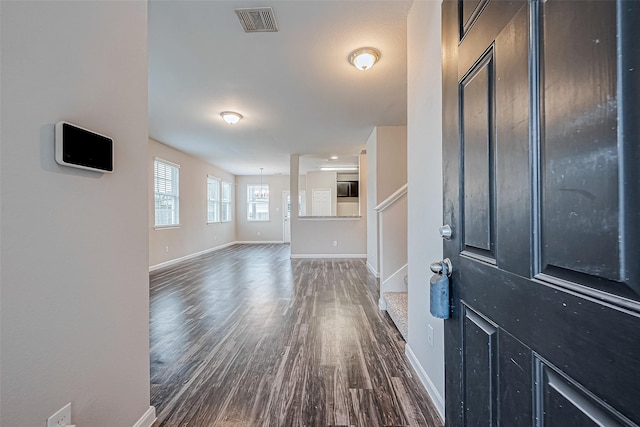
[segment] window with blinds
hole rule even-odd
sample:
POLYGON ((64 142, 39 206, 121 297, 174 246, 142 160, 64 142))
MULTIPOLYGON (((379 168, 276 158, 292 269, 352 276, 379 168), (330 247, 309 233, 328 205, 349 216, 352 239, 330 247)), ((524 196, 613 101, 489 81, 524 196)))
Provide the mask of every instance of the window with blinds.
POLYGON ((232 187, 231 183, 226 182, 222 181, 222 197, 221 222, 228 222, 232 221, 232 210, 231 212, 232 204, 232 197, 231 199, 232 191, 232 187))
POLYGON ((216 222, 220 222, 220 180, 214 177, 208 176, 207 179, 208 196, 207 205, 207 222, 210 223, 216 222))
POLYGON ((157 159, 154 162, 154 184, 155 206, 155 227, 179 226, 179 165, 157 159))
POLYGON ((269 221, 269 184, 263 185, 247 185, 247 221, 269 221))

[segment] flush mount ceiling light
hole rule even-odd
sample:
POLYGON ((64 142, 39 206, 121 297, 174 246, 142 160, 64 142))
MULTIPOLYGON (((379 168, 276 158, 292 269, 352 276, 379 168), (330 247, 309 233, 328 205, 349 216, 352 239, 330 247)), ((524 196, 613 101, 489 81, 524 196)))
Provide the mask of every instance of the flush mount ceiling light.
POLYGON ((238 123, 243 117, 242 115, 236 112, 229 111, 225 111, 220 113, 221 116, 225 122, 232 125, 238 123))
POLYGON ((368 70, 379 60, 381 55, 379 51, 374 48, 366 47, 357 49, 350 54, 348 58, 350 63, 360 70, 364 71, 368 70))

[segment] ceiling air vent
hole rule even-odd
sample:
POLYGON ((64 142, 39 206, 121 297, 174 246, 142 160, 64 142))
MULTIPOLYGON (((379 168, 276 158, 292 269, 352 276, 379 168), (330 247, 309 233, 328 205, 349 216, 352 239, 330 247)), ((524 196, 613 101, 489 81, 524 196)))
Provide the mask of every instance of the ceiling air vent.
POLYGON ((278 29, 272 7, 260 7, 258 8, 246 8, 234 9, 245 32, 249 33, 256 32, 277 32, 278 29))

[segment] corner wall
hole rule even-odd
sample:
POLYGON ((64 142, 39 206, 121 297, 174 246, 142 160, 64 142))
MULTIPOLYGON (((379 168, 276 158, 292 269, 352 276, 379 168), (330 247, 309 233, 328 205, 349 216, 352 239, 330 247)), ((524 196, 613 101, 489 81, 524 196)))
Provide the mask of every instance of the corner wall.
POLYGON ((415 1, 408 17, 408 147, 409 215, 408 219, 409 293, 409 337, 406 349, 408 355, 444 419, 444 322, 429 315, 429 279, 432 274, 429 268, 430 262, 442 259, 442 242, 437 230, 442 224, 442 120, 441 69, 441 1, 415 1), (434 329, 433 346, 427 342, 428 326, 434 329))
POLYGON ((147 177, 148 140, 147 117, 147 3, 142 1, 120 2, 2 1, 0 7, 1 165, 0 169, 2 210, 0 227, 1 293, 1 382, 0 425, 7 427, 44 426, 48 417, 71 401, 73 423, 80 426, 111 427, 148 426, 154 417, 150 411, 147 177), (59 166, 54 160, 54 123, 65 120, 113 137, 115 146, 115 173, 105 174, 59 166))
POLYGON ((377 214, 375 210, 377 203, 376 188, 377 190, 377 152, 376 148, 377 138, 377 128, 374 128, 369 137, 366 144, 366 152, 367 164, 366 173, 368 180, 368 184, 366 192, 367 200, 365 205, 368 216, 367 227, 367 267, 379 278, 380 274, 378 244, 378 229, 377 214))
POLYGON ((151 139, 149 141, 148 172, 147 176, 149 192, 148 226, 149 232, 149 266, 151 267, 233 243, 236 239, 235 202, 235 176, 212 165, 200 159, 151 139), (153 168, 155 157, 180 165, 179 180, 179 209, 180 227, 162 228, 155 228, 154 187, 153 168), (232 184, 232 222, 207 224, 207 175, 210 175, 232 184))
POLYGON ((380 273, 379 226, 378 214, 375 210, 376 207, 405 184, 407 183, 407 126, 377 126, 369 136, 366 147, 367 155, 367 174, 370 178, 367 196, 367 213, 369 221, 367 227, 367 265, 379 278, 380 273))

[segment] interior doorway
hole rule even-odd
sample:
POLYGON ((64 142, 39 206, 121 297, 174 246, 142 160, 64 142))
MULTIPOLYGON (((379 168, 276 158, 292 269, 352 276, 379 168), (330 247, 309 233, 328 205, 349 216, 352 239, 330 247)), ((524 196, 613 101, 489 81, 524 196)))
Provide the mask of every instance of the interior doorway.
POLYGON ((331 189, 312 189, 312 216, 331 216, 332 212, 331 193, 331 189))

